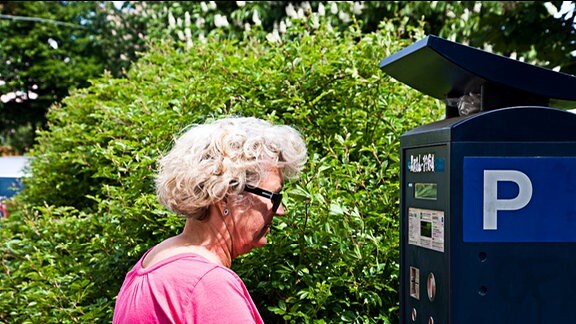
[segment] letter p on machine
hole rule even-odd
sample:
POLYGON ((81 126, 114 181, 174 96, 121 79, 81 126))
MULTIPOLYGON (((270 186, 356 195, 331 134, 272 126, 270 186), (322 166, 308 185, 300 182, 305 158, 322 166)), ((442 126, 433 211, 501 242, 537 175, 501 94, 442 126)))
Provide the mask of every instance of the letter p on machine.
POLYGON ((515 170, 484 170, 483 191, 483 230, 497 230, 497 217, 498 211, 505 210, 518 210, 523 208, 528 204, 532 197, 532 183, 530 179, 525 173, 515 170), (503 181, 513 182, 518 186, 519 190, 516 197, 509 199, 498 199, 498 182, 505 182, 503 181))

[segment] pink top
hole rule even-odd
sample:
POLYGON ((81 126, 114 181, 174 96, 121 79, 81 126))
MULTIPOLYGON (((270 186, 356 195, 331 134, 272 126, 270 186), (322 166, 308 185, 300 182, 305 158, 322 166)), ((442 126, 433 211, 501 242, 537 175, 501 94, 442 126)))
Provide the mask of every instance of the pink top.
POLYGON ((148 251, 126 276, 118 295, 114 311, 113 324, 140 323, 264 323, 242 280, 231 270, 211 262, 197 254, 185 253, 176 255, 161 261, 143 270, 141 263, 148 251))

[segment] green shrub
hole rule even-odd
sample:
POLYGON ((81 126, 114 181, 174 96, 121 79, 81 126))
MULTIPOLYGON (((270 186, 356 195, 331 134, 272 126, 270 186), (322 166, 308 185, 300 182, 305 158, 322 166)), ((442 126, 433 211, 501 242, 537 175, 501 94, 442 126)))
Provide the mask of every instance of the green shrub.
POLYGON ((390 22, 382 25, 379 32, 363 36, 354 28, 340 34, 321 24, 319 29, 295 22, 281 43, 267 42, 257 30, 243 40, 225 39, 214 34, 188 51, 173 49, 173 44, 157 44, 132 67, 126 79, 103 78, 93 81, 89 88, 77 91, 49 111, 49 130, 40 133, 33 151, 32 177, 25 182, 25 189, 18 197, 11 217, 0 222, 2 261, 0 300, 0 323, 67 323, 110 322, 116 295, 127 271, 146 249, 181 230, 184 221, 161 208, 155 199, 152 178, 158 156, 169 148, 178 132, 187 125, 224 115, 255 116, 295 126, 306 136, 310 160, 300 180, 285 184, 287 217, 276 220, 267 246, 237 259, 232 267, 244 279, 267 323, 398 322, 399 135, 415 126, 439 119, 442 111, 439 103, 389 78, 379 70, 379 61, 423 36, 418 29, 411 40, 396 40, 395 29, 403 27, 390 22))

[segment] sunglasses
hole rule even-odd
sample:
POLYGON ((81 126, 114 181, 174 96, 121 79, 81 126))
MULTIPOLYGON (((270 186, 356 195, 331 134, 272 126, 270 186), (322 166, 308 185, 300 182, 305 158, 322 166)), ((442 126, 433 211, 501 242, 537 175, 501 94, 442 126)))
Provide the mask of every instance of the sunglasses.
POLYGON ((246 187, 245 186, 244 191, 255 194, 256 195, 270 199, 273 203, 272 208, 273 213, 276 213, 282 201, 282 194, 280 193, 276 193, 265 190, 261 188, 255 187, 246 187))

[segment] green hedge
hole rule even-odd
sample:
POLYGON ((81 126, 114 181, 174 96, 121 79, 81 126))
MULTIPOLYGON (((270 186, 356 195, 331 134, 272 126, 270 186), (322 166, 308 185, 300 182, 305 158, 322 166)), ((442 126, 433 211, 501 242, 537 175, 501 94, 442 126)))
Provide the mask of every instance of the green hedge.
POLYGON ((363 35, 353 28, 341 34, 323 24, 317 29, 295 22, 280 43, 266 41, 257 30, 243 39, 226 39, 215 33, 186 52, 170 43, 156 44, 131 69, 124 80, 105 76, 66 98, 61 106, 53 106, 48 115, 50 129, 38 135, 39 144, 32 149, 34 176, 25 182, 25 189, 18 197, 10 218, 0 221, 2 264, 0 292, 0 322, 11 323, 110 323, 116 295, 126 272, 148 247, 180 231, 184 221, 160 207, 155 198, 152 178, 158 156, 169 148, 175 136, 186 125, 225 115, 255 116, 295 126, 305 135, 309 148, 309 162, 300 180, 285 184, 287 217, 276 220, 267 246, 236 259, 232 267, 245 281, 267 323, 398 322, 399 202, 399 135, 415 126, 441 118, 442 105, 380 72, 379 61, 424 36, 416 29, 412 40, 398 40, 395 35, 400 23, 383 23, 378 33, 363 35))

